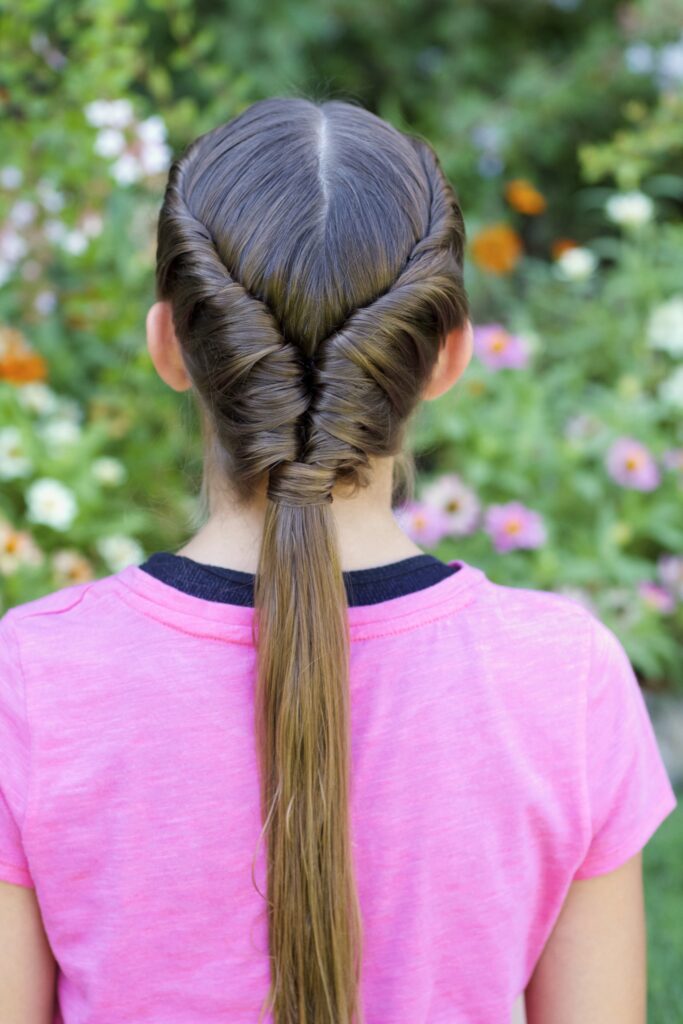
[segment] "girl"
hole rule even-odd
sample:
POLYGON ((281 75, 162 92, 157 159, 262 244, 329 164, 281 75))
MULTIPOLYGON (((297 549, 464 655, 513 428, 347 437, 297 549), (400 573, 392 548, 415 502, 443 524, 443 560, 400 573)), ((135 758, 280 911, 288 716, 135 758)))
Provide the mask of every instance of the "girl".
POLYGON ((463 558, 444 563, 418 549, 399 527, 393 510, 413 492, 414 466, 404 447, 408 425, 421 400, 434 400, 454 386, 472 355, 472 332, 463 280, 464 224, 459 204, 432 148, 351 102, 271 97, 195 140, 171 167, 158 227, 157 299, 147 316, 148 348, 159 375, 174 390, 192 389, 201 414, 206 455, 199 529, 179 552, 157 551, 143 564, 24 603, 0 619, 0 1018, 4 1024, 252 1024, 503 1024, 524 992, 528 1024, 641 1024, 645 1019, 645 940, 640 850, 676 803, 633 669, 616 635, 577 601, 552 592, 498 585, 463 558))

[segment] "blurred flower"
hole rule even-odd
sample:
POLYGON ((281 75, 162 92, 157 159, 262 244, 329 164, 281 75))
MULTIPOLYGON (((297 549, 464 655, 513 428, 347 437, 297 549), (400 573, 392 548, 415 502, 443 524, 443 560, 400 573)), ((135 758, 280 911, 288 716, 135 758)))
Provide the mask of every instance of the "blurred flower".
POLYGON ((662 465, 667 469, 683 471, 683 448, 673 448, 664 451, 661 458, 662 465))
POLYGON ((108 537, 100 538, 96 543, 96 548, 107 565, 113 572, 117 572, 132 564, 138 564, 144 560, 144 552, 140 544, 134 539, 124 535, 113 535, 108 537))
POLYGON ((501 157, 496 153, 488 152, 484 152, 479 155, 477 162, 477 167, 481 175, 488 178, 493 178, 501 173, 504 167, 504 163, 501 157))
POLYGON ((658 83, 661 89, 676 88, 683 80, 683 32, 678 40, 663 45, 659 50, 657 62, 657 73, 658 83))
POLYGON ((650 314, 647 326, 647 334, 649 345, 654 348, 666 351, 674 357, 683 356, 683 295, 677 295, 654 308, 650 314))
POLYGON ((120 484, 126 477, 127 473, 125 467, 121 461, 115 458, 108 456, 103 456, 94 460, 91 467, 91 471, 95 479, 100 483, 106 486, 112 486, 120 484))
POLYGON ((590 439, 598 435, 604 426, 603 421, 595 414, 591 412, 581 412, 569 418, 566 423, 564 429, 564 436, 571 441, 580 441, 590 439))
POLYGON ((547 204, 544 196, 526 179, 513 179, 506 184, 505 191, 505 196, 510 206, 519 212, 528 215, 538 215, 546 209, 547 204))
POLYGON ((471 246, 473 261, 481 268, 487 271, 498 274, 505 274, 511 272, 520 260, 523 250, 520 237, 510 226, 504 223, 497 223, 481 230, 474 236, 471 246))
POLYGON ((5 283, 11 276, 17 265, 28 252, 28 244, 11 223, 6 223, 4 227, 0 228, 0 284, 5 283))
POLYGON ((55 309, 57 301, 55 292, 50 290, 44 289, 37 294, 34 300, 34 309, 43 315, 47 315, 55 309))
POLYGON ((111 174, 119 184, 130 184, 138 180, 143 175, 143 169, 138 159, 131 153, 125 152, 111 165, 110 170, 111 174))
POLYGON ((624 59, 628 70, 635 74, 644 74, 650 72, 654 69, 654 51, 652 46, 648 43, 639 41, 627 47, 624 53, 624 59))
POLYGON ((606 468, 611 478, 621 485, 626 487, 643 491, 650 491, 656 488, 660 481, 660 474, 658 466, 646 446, 635 439, 630 437, 620 437, 610 446, 605 459, 606 468))
POLYGON ((59 243, 62 249, 67 252, 74 255, 79 255, 87 249, 89 241, 85 234, 81 231, 77 229, 71 229, 66 232, 64 236, 60 239, 59 243))
POLYGON ((17 388, 16 396, 20 404, 25 408, 39 415, 47 415, 52 413, 58 408, 58 400, 56 395, 49 386, 41 382, 30 382, 17 388))
POLYGON ((0 170, 0 186, 8 190, 13 190, 19 188, 23 181, 23 172, 18 166, 10 165, 5 165, 0 170))
POLYGON ((483 363, 492 369, 509 368, 519 369, 527 366, 530 352, 528 344, 523 337, 509 332, 500 324, 494 323, 474 327, 473 337, 474 341, 474 351, 483 363))
POLYGON ((54 183, 48 178, 41 178, 36 185, 36 189, 40 202, 44 209, 51 213, 59 212, 65 206, 65 199, 63 193, 57 189, 54 183))
POLYGON ((606 201, 605 210, 608 218, 618 225, 631 227, 639 226, 652 220, 654 209, 653 200, 643 192, 637 190, 633 190, 628 192, 618 193, 612 196, 606 201))
POLYGON ((551 254, 553 259, 557 260, 562 254, 570 249, 577 247, 577 242, 569 238, 563 237, 554 239, 551 245, 551 254))
POLYGON ((134 114, 132 103, 126 98, 115 100, 94 100, 87 104, 84 109, 85 116, 89 123, 98 128, 110 127, 115 128, 124 128, 132 122, 134 114))
POLYGON ((644 602, 654 610, 664 614, 669 614, 675 610, 675 600, 669 591, 653 582, 649 581, 643 581, 638 584, 637 590, 644 602))
POLYGON ((98 133, 95 140, 94 147, 95 152, 99 155, 106 158, 112 158, 119 155, 125 148, 126 144, 125 136, 122 131, 114 128, 103 128, 98 133))
POLYGON ((480 504, 473 490, 464 483, 458 474, 452 473, 443 475, 423 488, 421 496, 423 502, 446 514, 448 525, 448 533, 452 535, 464 535, 472 533, 476 527, 480 509, 480 504))
POLYGON ((43 379, 47 376, 47 367, 41 356, 36 353, 27 345, 21 332, 13 328, 0 327, 0 380, 4 379, 15 384, 20 384, 43 379))
POLYGON ((43 563, 44 557, 43 553, 37 545, 28 531, 22 530, 15 530, 7 521, 0 521, 0 574, 8 576, 14 573, 23 565, 39 565, 43 563))
POLYGON ((0 429, 0 479, 9 480, 27 476, 31 472, 32 465, 26 450, 21 432, 18 427, 11 425, 0 429))
POLYGON ((104 225, 104 220, 101 214, 96 211, 86 211, 82 216, 79 223, 81 231, 89 238, 98 236, 102 232, 104 225))
POLYGON ((674 370, 660 385, 658 389, 658 394, 661 400, 667 404, 679 409, 683 409, 683 364, 674 370))
POLYGON ((450 525, 448 517, 444 512, 423 501, 415 500, 406 503, 394 511, 394 516, 401 527, 414 542, 430 547, 438 543, 449 531, 450 525))
POLYGON ((82 432, 80 427, 69 418, 57 417, 39 425, 37 430, 44 443, 54 451, 75 444, 80 440, 82 432))
POLYGON ((488 507, 485 514, 484 528, 493 541, 496 551, 505 552, 520 548, 537 548, 546 542, 547 535, 543 520, 539 514, 515 500, 504 504, 495 504, 488 507))
POLYGON ((657 575, 660 581, 671 593, 678 600, 683 600, 683 557, 667 554, 660 555, 657 561, 657 575))
POLYGON ((85 582, 94 578, 93 566, 91 562, 79 552, 74 549, 64 548, 54 553, 51 561, 56 581, 58 586, 65 586, 85 582))
POLYGON ((34 220, 36 215, 37 207, 35 203, 27 199, 18 199, 10 209, 7 220, 17 228, 22 228, 31 224, 34 220))
POLYGON ((167 135, 167 129, 162 117, 158 115, 153 115, 138 123, 136 130, 138 137, 146 143, 158 143, 165 142, 167 135))
POLYGON ((591 250, 585 247, 574 246, 561 252, 554 265, 555 275, 564 280, 578 281, 586 279, 592 275, 597 266, 597 258, 591 250))
POLYGON ((58 530, 68 529, 77 514, 77 503, 72 490, 67 487, 59 480, 47 476, 33 482, 26 491, 27 517, 30 521, 47 525, 58 530))

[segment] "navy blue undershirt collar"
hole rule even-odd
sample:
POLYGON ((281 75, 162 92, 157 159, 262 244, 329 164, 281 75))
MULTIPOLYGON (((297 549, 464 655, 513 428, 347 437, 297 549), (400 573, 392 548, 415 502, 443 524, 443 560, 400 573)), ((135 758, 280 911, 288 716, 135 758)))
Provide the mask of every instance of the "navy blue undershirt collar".
MULTIPOLYGON (((207 600, 246 606, 254 606, 254 574, 219 566, 208 565, 168 551, 160 551, 152 554, 138 567, 163 582, 191 595, 207 600)), ((457 571, 460 566, 450 566, 426 552, 381 566, 343 572, 348 606, 374 604, 429 587, 457 571)))

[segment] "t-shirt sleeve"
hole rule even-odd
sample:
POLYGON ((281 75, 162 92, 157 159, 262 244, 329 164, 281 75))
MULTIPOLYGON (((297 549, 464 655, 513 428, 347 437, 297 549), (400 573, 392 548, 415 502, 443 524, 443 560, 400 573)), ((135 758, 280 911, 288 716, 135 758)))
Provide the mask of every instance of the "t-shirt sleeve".
POLYGON ((584 879, 616 869, 641 850, 662 822, 677 807, 677 801, 662 758, 644 697, 629 658, 616 634, 592 614, 592 655, 585 696, 584 762, 591 836, 589 847, 573 878, 584 879))
POLYGON ((30 743, 22 675, 18 649, 13 628, 9 621, 9 612, 0 619, 0 880, 27 887, 34 888, 22 840, 22 828, 26 806, 30 768, 30 743))

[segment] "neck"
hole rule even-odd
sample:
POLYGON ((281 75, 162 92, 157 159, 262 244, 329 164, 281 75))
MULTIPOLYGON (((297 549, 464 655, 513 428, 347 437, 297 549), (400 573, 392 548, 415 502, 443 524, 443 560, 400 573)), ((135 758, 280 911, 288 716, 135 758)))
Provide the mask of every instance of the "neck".
MULTIPOLYGON (((393 459, 377 459, 372 483, 351 498, 333 490, 333 500, 329 507, 335 521, 343 571, 370 568, 424 553, 399 526, 391 510, 391 495, 393 459)), ((256 573, 267 504, 264 491, 259 500, 248 506, 240 505, 221 489, 219 498, 217 487, 210 487, 210 515, 198 531, 177 553, 202 563, 256 573)))

